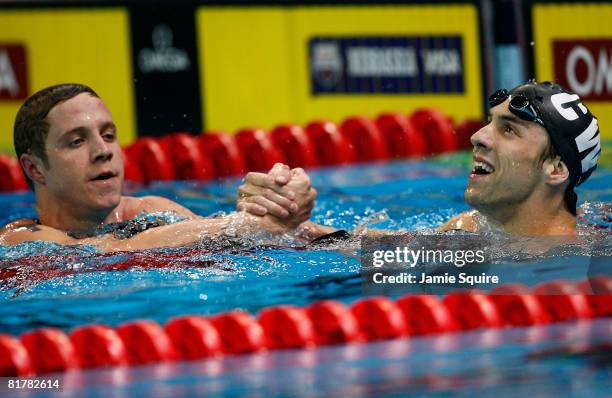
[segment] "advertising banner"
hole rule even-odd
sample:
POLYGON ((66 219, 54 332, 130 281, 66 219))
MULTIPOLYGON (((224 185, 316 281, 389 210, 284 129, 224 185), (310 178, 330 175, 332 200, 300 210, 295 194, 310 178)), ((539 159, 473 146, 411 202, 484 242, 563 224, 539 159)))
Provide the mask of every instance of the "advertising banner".
POLYGON ((598 119, 601 137, 608 140, 612 138, 612 23, 612 3, 576 3, 555 4, 535 3, 532 7, 532 25, 534 52, 534 64, 537 79, 543 81, 549 80, 557 82, 581 96, 588 107, 598 119))
POLYGON ((138 130, 140 135, 158 136, 177 131, 186 131, 197 133, 201 132, 201 113, 198 62, 196 51, 195 38, 194 11, 192 7, 186 6, 179 7, 157 4, 134 5, 130 9, 133 65, 138 130))
POLYGON ((608 39, 578 40, 553 40, 554 73, 556 81, 578 94, 586 101, 593 102, 597 101, 608 102, 612 101, 612 38, 608 39))
POLYGON ((357 114, 372 116, 389 111, 409 113, 420 107, 433 106, 458 120, 465 118, 482 118, 484 101, 478 9, 473 3, 440 4, 394 5, 260 7, 199 7, 196 12, 198 47, 201 62, 200 77, 203 101, 202 110, 206 129, 234 131, 244 127, 270 128, 281 123, 304 123, 317 119, 339 120, 357 114))
POLYGON ((319 37, 310 40, 309 53, 312 95, 340 93, 394 93, 398 94, 417 93, 463 93, 464 87, 462 40, 460 36, 406 36, 402 37, 319 37))
POLYGON ((26 53, 25 46, 18 44, 0 44, 0 100, 23 100, 27 98, 28 92, 28 79, 26 53))

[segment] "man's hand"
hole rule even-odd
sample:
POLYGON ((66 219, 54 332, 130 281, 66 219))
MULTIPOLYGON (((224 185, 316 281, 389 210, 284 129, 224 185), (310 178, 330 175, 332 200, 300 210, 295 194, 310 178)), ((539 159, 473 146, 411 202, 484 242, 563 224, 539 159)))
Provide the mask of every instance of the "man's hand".
POLYGON ((262 216, 269 214, 282 219, 288 217, 291 212, 297 211, 297 205, 294 200, 296 195, 294 191, 286 186, 291 178, 291 171, 288 166, 278 163, 268 173, 250 172, 246 175, 244 184, 238 188, 238 195, 237 210, 240 211, 244 210, 252 214, 262 216))
POLYGON ((297 206, 297 210, 291 212, 289 217, 286 218, 286 222, 296 228, 302 223, 309 220, 315 203, 317 192, 311 185, 311 181, 310 178, 302 168, 296 168, 291 170, 291 180, 284 186, 295 193, 295 202, 297 206))
POLYGON ((311 186, 310 178, 301 168, 291 169, 285 165, 277 163, 268 174, 252 172, 246 175, 245 183, 238 188, 238 197, 237 210, 261 216, 272 216, 287 227, 294 228, 303 222, 309 219, 317 193, 311 186))

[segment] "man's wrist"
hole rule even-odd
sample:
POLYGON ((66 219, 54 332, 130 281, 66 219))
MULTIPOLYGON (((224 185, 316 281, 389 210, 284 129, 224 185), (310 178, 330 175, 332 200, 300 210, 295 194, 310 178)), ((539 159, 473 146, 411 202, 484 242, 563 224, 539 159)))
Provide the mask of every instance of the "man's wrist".
POLYGON ((268 214, 262 217, 245 212, 235 212, 226 217, 227 223, 224 229, 224 234, 227 236, 234 237, 252 235, 265 231, 272 234, 280 234, 292 230, 292 228, 288 227, 283 224, 275 217, 268 214))
POLYGON ((335 228, 323 226, 315 223, 309 220, 299 225, 297 229, 297 234, 301 237, 308 240, 312 240, 329 233, 335 232, 336 230, 335 228))

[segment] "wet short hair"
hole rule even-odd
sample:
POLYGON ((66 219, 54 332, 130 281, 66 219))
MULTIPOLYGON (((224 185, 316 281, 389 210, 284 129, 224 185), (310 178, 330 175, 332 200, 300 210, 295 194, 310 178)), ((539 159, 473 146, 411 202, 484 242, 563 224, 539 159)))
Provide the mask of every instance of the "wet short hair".
MULTIPOLYGON (((46 119, 47 115, 55 106, 80 94, 86 93, 99 98, 98 94, 91 88, 81 84, 70 83, 51 86, 37 92, 28 98, 21 107, 18 112, 15 120, 14 129, 14 145, 16 153, 18 159, 25 153, 34 155, 40 158, 47 167, 48 165, 48 159, 45 150, 45 144, 50 126, 46 119)), ((33 183, 25 173, 28 184, 33 190, 33 183)))

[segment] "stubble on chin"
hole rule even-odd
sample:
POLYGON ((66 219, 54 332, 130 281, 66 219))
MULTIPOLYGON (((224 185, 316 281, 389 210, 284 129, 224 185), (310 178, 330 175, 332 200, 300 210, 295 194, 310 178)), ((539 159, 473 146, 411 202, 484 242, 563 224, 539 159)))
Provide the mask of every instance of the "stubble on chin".
POLYGON ((464 193, 464 201, 469 205, 475 208, 476 208, 480 205, 483 204, 483 196, 482 192, 478 192, 474 187, 468 185, 465 190, 464 193))

